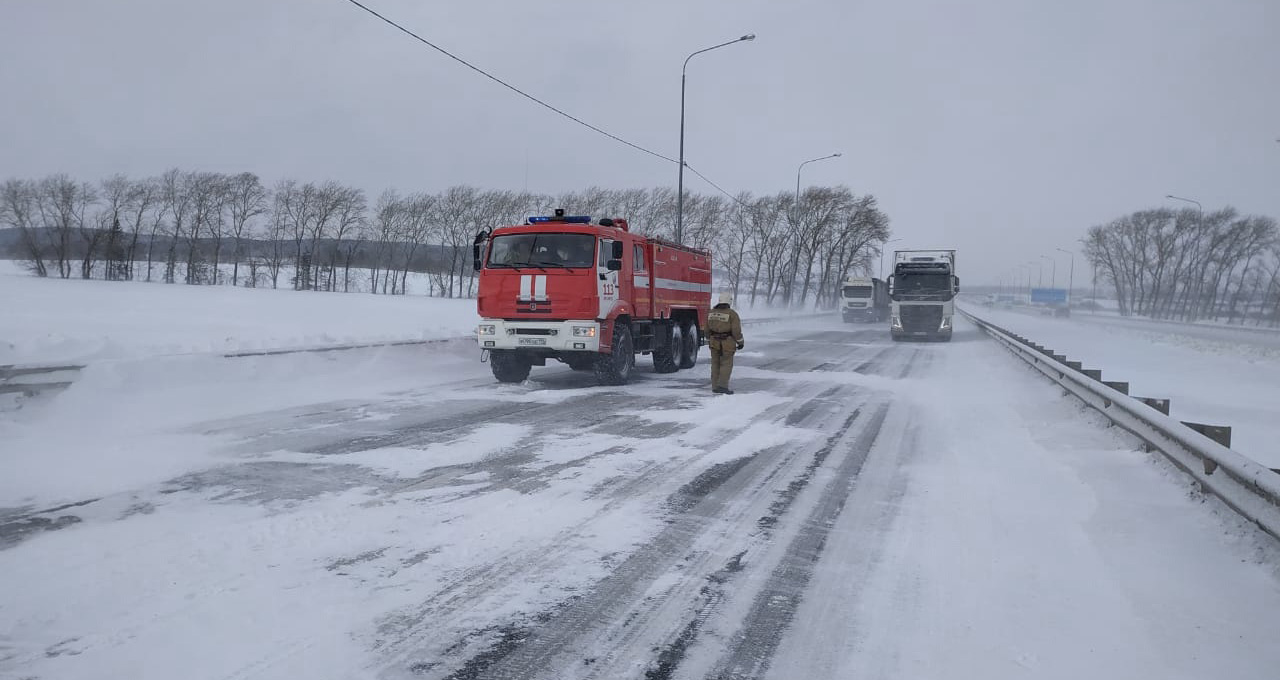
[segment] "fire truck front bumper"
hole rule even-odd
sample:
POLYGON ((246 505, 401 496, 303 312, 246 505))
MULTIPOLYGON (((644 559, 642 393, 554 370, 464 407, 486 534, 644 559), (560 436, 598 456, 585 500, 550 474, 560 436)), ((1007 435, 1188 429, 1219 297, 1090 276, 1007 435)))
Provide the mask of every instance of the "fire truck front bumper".
POLYGON ((549 352, 599 352, 601 326, 596 320, 542 321, 511 321, 486 319, 477 326, 477 338, 480 348, 488 350, 514 350, 518 349, 549 352))

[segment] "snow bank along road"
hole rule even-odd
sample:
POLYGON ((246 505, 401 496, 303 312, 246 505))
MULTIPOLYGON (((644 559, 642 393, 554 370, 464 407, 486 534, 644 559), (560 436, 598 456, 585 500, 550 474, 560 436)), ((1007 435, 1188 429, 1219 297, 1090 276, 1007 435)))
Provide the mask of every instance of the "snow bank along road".
POLYGON ((1232 448, 1268 467, 1280 468, 1280 419, 1275 418, 1280 397, 1280 333, 1242 331, 1228 328, 1167 323, 1078 314, 1066 319, 1032 315, 1027 311, 968 306, 978 316, 1097 369, 1102 369, 1107 379, 1129 381, 1134 394, 1171 399, 1171 415, 1181 420, 1232 426, 1232 448))
POLYGON ((469 348, 393 348, 339 356, 264 357, 237 368, 183 361, 128 375, 92 370, 58 399, 0 425, 4 472, 0 495, 0 677, 43 678, 1135 678, 1273 678, 1280 661, 1280 576, 1274 544, 1188 485, 1156 456, 1056 392, 965 322, 949 345, 892 344, 881 329, 816 321, 805 328, 758 328, 736 364, 733 396, 711 396, 706 366, 665 376, 645 372, 624 388, 594 387, 589 375, 547 368, 523 386, 497 386, 469 348), (121 410, 94 416, 109 394, 121 410), (53 426, 80 417, 78 431, 53 426))

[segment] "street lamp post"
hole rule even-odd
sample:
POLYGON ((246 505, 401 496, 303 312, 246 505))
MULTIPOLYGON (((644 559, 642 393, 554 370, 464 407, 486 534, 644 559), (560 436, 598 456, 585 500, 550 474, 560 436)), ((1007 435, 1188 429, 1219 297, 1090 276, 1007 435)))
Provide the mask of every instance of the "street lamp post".
POLYGON ((1092 300, 1094 309, 1090 310, 1096 313, 1098 305, 1097 300, 1097 263, 1095 258, 1092 262, 1093 273, 1092 271, 1092 300))
POLYGON ((889 240, 883 243, 880 249, 879 277, 883 280, 883 257, 886 246, 891 243, 897 242, 903 240, 900 238, 889 240))
POLYGON ((696 51, 689 55, 684 62, 682 69, 680 131, 679 147, 677 205, 677 221, 675 237, 676 242, 682 243, 683 223, 683 172, 685 167, 684 152, 685 112, 686 75, 688 62, 696 55, 740 42, 755 40, 755 34, 748 34, 734 40, 696 51))
POLYGON ((1204 216, 1203 207, 1200 202, 1195 200, 1171 195, 1166 195, 1166 198, 1195 204, 1199 208, 1200 223, 1203 224, 1204 216))
POLYGON ((1055 248, 1060 252, 1066 253, 1070 255, 1071 259, 1069 274, 1069 282, 1067 294, 1067 306, 1070 307, 1072 300, 1072 292, 1074 276, 1074 252, 1059 248, 1055 248))
POLYGON ((1040 257, 1051 261, 1053 265, 1051 269, 1051 288, 1056 288, 1056 259, 1049 257, 1045 255, 1041 255, 1040 257))
POLYGON ((842 153, 834 153, 827 156, 808 160, 801 163, 797 170, 796 192, 795 196, 796 204, 798 205, 800 194, 800 176, 802 168, 807 164, 823 160, 840 157, 842 153))

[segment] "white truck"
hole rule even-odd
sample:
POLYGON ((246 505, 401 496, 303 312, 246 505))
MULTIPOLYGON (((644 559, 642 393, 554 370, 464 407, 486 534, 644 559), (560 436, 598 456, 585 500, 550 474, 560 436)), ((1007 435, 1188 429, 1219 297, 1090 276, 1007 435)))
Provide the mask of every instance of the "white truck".
POLYGON ((846 323, 857 321, 884 322, 889 316, 889 299, 887 283, 881 279, 864 277, 849 277, 844 282, 841 289, 841 310, 842 320, 846 323))
POLYGON ((956 250, 895 250, 893 273, 889 280, 891 334, 892 340, 916 339, 950 341, 952 334, 955 296, 959 293, 959 280, 955 272, 956 250))

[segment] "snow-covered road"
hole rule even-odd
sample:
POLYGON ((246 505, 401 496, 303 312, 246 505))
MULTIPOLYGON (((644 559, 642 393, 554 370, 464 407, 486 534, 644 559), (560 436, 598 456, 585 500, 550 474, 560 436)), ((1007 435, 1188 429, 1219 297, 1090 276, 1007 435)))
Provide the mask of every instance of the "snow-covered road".
POLYGON ((21 484, 0 482, 0 676, 31 678, 775 678, 1274 677, 1280 654, 1270 635, 1280 624, 1280 582, 1274 546, 1118 432, 1064 398, 965 323, 950 344, 892 344, 883 330, 822 320, 801 328, 751 328, 728 396, 711 396, 705 359, 695 370, 661 376, 645 370, 626 388, 595 387, 587 375, 548 366, 519 387, 495 384, 471 347, 391 348, 363 356, 263 358, 232 368, 176 363, 147 376, 88 375, 42 414, 6 426, 21 484), (184 385, 121 396, 120 409, 179 415, 126 422, 87 415, 110 390, 175 382, 184 385), (51 422, 80 414, 106 442, 52 430, 51 422), (116 455, 131 469, 110 469, 116 455))

